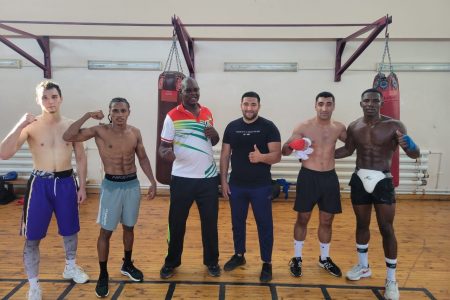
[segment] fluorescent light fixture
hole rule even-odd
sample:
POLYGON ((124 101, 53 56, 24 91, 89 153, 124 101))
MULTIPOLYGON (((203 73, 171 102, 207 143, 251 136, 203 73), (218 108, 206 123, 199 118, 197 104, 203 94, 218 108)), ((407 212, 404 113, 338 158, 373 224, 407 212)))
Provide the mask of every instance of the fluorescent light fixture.
POLYGON ((17 69, 21 68, 21 60, 11 59, 0 59, 0 68, 12 68, 17 69))
POLYGON ((153 61, 94 61, 88 60, 88 69, 91 70, 141 70, 158 71, 162 70, 162 66, 161 62, 153 61))
MULTIPOLYGON (((400 71, 411 72, 449 72, 450 70, 450 63, 393 63, 392 65, 394 72, 400 71)), ((376 68, 377 71, 382 64, 382 71, 390 71, 389 64, 384 64, 378 63, 377 66, 377 70, 376 68)))
POLYGON ((259 62, 249 63, 225 62, 224 65, 224 71, 233 72, 297 72, 298 68, 298 64, 293 62, 289 63, 263 63, 259 62))

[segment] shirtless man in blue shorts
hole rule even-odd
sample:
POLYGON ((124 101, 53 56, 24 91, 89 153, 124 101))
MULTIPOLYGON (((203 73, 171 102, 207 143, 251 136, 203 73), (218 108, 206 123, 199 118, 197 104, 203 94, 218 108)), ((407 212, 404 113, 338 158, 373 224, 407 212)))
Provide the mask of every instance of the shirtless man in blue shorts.
POLYGON ((383 98, 381 93, 375 89, 368 89, 362 93, 360 104, 363 111, 363 117, 357 119, 348 126, 345 146, 336 150, 335 158, 342 158, 351 155, 356 149, 356 169, 350 181, 352 206, 355 213, 357 226, 356 231, 356 245, 359 261, 345 276, 350 280, 358 280, 362 278, 372 276, 368 261, 368 244, 370 237, 370 225, 372 206, 375 210, 379 229, 382 236, 387 272, 384 297, 391 300, 399 299, 399 292, 395 274, 397 263, 397 244, 393 224, 395 213, 395 190, 390 172, 392 156, 399 145, 410 158, 418 158, 420 154, 420 149, 406 133, 406 128, 402 122, 380 114, 380 109, 383 104, 383 98))
POLYGON ((105 170, 105 177, 102 183, 101 189, 100 204, 97 222, 101 227, 97 245, 100 269, 100 273, 95 292, 98 297, 105 297, 109 294, 107 264, 109 252, 109 241, 120 220, 123 228, 124 258, 121 273, 134 281, 143 281, 143 273, 134 266, 131 258, 134 239, 134 227, 137 221, 140 202, 140 185, 136 175, 135 157, 137 156, 141 167, 151 184, 147 197, 153 199, 156 193, 156 182, 154 178, 150 162, 145 150, 140 130, 127 124, 127 120, 130 114, 130 106, 127 100, 123 98, 115 98, 110 101, 108 118, 111 124, 102 124, 87 128, 80 128, 88 119, 102 120, 104 116, 102 111, 88 112, 70 126, 63 137, 66 141, 79 142, 94 138, 105 170))
POLYGON ((62 135, 72 121, 60 115, 60 107, 63 100, 60 88, 56 83, 49 81, 44 81, 36 86, 36 102, 41 108, 42 112, 38 117, 30 113, 25 114, 0 145, 0 159, 9 159, 17 152, 26 141, 32 155, 34 169, 27 184, 27 191, 24 198, 23 216, 21 233, 25 236, 24 257, 24 264, 30 286, 28 293, 28 299, 42 299, 42 292, 38 278, 40 257, 39 250, 40 240, 46 236, 50 221, 54 211, 57 221, 59 234, 63 236, 66 258, 66 265, 62 276, 67 279, 72 279, 77 283, 86 283, 90 278, 75 262, 77 248, 79 225, 78 205, 86 199, 85 185, 86 181, 87 162, 82 143, 70 143, 63 140, 62 135), (73 150, 74 150, 76 159, 79 184, 78 188, 71 162, 73 150))

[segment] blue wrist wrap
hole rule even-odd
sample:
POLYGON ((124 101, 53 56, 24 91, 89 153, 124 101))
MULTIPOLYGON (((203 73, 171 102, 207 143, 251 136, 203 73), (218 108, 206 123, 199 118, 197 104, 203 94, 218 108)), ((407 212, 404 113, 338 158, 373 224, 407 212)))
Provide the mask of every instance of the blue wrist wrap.
POLYGON ((417 146, 412 139, 412 138, 407 135, 404 135, 404 139, 407 144, 407 150, 409 150, 413 151, 417 149, 417 146))

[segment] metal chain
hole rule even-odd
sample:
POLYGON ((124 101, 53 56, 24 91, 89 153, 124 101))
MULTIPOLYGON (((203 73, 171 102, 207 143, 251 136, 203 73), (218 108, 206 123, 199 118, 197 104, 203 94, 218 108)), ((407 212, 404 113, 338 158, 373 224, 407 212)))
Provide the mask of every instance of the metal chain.
POLYGON ((386 39, 386 46, 385 46, 387 51, 389 63, 390 72, 392 73, 394 72, 393 69, 390 53, 389 46, 389 34, 387 34, 386 39))
POLYGON ((170 70, 173 56, 174 43, 176 43, 176 36, 174 32, 173 38, 172 45, 170 49, 168 57, 164 68, 164 72, 168 70, 170 70))
POLYGON ((175 51, 176 57, 177 67, 178 73, 181 69, 181 73, 184 73, 182 66, 181 61, 178 50, 175 43, 175 51))
POLYGON ((379 74, 382 71, 384 64, 386 52, 388 54, 389 68, 391 73, 393 73, 393 68, 392 64, 391 59, 389 48, 389 37, 388 28, 388 24, 386 24, 385 39, 385 46, 382 58, 382 61, 379 67, 378 72, 379 74))
POLYGON ((176 65, 178 73, 181 70, 182 73, 184 73, 182 67, 180 57, 178 52, 177 43, 177 36, 175 32, 174 31, 172 41, 172 45, 170 51, 165 65, 164 72, 166 71, 170 71, 173 59, 173 55, 175 52, 176 65))

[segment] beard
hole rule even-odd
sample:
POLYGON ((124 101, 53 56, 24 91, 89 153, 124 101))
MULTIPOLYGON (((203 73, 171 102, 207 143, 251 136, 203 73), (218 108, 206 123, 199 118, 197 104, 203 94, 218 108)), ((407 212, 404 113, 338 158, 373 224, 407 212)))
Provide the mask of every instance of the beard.
POLYGON ((254 121, 258 116, 258 114, 256 113, 251 114, 250 118, 248 115, 250 114, 243 113, 243 116, 245 120, 250 121, 254 121))

